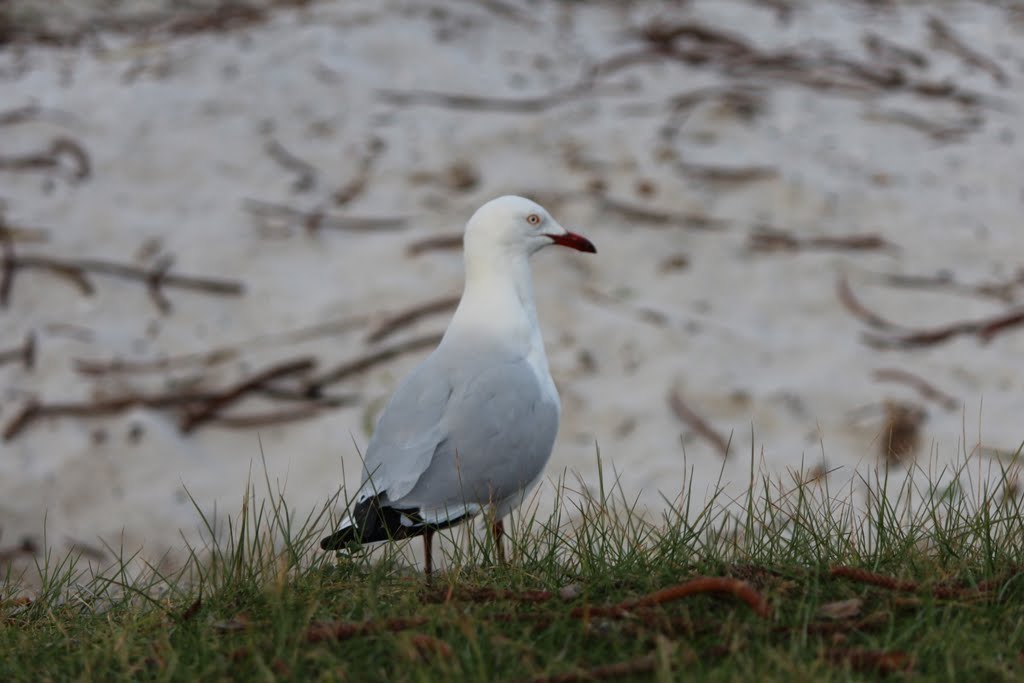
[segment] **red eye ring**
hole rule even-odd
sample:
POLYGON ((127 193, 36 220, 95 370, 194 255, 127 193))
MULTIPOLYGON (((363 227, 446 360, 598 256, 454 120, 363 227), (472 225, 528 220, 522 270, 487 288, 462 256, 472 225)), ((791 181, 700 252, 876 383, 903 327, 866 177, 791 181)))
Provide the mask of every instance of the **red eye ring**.
POLYGON ((528 215, 526 219, 529 224, 534 225, 539 225, 541 222, 541 217, 537 214, 533 213, 528 215))

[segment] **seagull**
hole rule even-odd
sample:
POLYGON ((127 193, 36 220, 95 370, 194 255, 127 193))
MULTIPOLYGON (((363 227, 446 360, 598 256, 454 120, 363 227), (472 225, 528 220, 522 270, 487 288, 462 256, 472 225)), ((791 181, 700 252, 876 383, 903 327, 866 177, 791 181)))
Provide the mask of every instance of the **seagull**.
POLYGON ((534 302, 529 256, 552 244, 594 254, 597 248, 586 238, 565 229, 539 204, 519 196, 502 196, 481 206, 467 222, 464 237, 465 286, 460 302, 438 347, 403 380, 383 410, 365 453, 362 482, 338 530, 320 541, 322 550, 357 549, 361 544, 423 536, 424 572, 429 581, 432 569, 432 539, 434 534, 488 511, 499 560, 504 561, 503 518, 519 506, 539 479, 550 457, 559 425, 560 400, 548 366, 534 302))

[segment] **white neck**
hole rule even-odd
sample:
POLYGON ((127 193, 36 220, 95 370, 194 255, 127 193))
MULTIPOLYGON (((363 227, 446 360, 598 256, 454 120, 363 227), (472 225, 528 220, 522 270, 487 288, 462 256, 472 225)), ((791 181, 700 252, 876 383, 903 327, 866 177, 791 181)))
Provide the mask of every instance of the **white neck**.
POLYGON ((445 339, 454 334, 479 336, 484 335, 512 351, 526 357, 540 369, 547 373, 547 362, 533 298, 532 276, 527 254, 521 251, 509 251, 492 243, 477 243, 467 239, 465 259, 466 272, 464 292, 445 339))

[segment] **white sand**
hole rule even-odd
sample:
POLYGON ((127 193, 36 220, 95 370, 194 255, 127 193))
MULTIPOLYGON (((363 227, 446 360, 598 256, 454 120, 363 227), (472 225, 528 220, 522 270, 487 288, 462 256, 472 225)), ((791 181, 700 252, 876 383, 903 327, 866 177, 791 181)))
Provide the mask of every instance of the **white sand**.
MULTIPOLYGON (((339 2, 277 12, 267 23, 231 32, 146 40, 101 33, 79 48, 33 47, 0 50, 0 110, 32 104, 70 114, 71 119, 0 126, 0 156, 41 151, 55 135, 71 135, 89 149, 93 176, 76 185, 48 171, 0 172, 0 194, 10 224, 49 229, 49 243, 18 246, 19 252, 131 261, 154 238, 180 272, 241 280, 247 288, 243 298, 220 298, 168 289, 174 312, 161 316, 140 285, 97 276, 95 296, 86 299, 66 282, 37 270, 17 275, 9 308, 0 314, 0 348, 15 347, 29 330, 39 335, 37 369, 0 366, 0 419, 6 424, 29 397, 56 403, 163 389, 172 377, 219 388, 276 361, 312 353, 324 369, 367 352, 367 326, 305 342, 247 348, 241 361, 165 374, 88 378, 75 372, 72 359, 149 359, 198 351, 362 314, 379 317, 461 289, 461 255, 448 251, 408 257, 404 247, 418 238, 459 231, 474 207, 497 194, 529 193, 598 245, 596 258, 550 249, 535 260, 535 286, 553 374, 563 396, 563 422, 549 474, 576 471, 588 483, 596 479, 595 443, 625 492, 655 513, 685 486, 684 461, 692 468, 700 498, 722 468, 721 456, 674 417, 666 399, 672 387, 735 445, 721 475, 734 493, 748 480, 751 450, 773 472, 826 462, 837 485, 877 468, 882 412, 857 410, 890 399, 922 401, 910 387, 873 381, 874 369, 895 366, 917 373, 962 402, 954 411, 928 402, 920 459, 942 464, 977 446, 1013 451, 1024 438, 1024 327, 982 345, 971 335, 923 350, 877 351, 859 339, 864 328, 836 298, 836 278, 844 272, 863 301, 888 319, 924 326, 995 314, 1012 305, 988 297, 880 286, 870 272, 931 275, 946 269, 967 284, 1011 279, 1024 262, 1023 118, 1024 22, 1011 11, 979 2, 870 11, 857 3, 807 3, 786 23, 757 3, 706 1, 669 11, 654 3, 528 3, 533 19, 512 20, 466 2, 339 2), (603 78, 597 90, 541 112, 484 112, 387 102, 377 89, 420 89, 508 98, 538 96, 573 84, 587 66, 639 43, 623 31, 655 17, 697 20, 740 33, 760 47, 867 59, 860 39, 867 30, 928 54, 929 68, 908 73, 997 96, 1004 105, 969 110, 948 102, 904 95, 850 97, 768 80, 728 79, 711 67, 641 64, 603 78), (242 204, 248 197, 314 209, 354 177, 374 138, 384 143, 365 192, 338 213, 409 217, 408 230, 375 233, 262 231, 242 204), (678 174, 659 138, 673 96, 710 85, 738 82, 764 87, 764 110, 747 122, 714 101, 695 107, 670 149, 690 163, 724 166, 767 165, 779 171, 775 178, 742 184, 708 183, 678 174), (762 223, 806 237, 880 234, 899 250, 751 254, 746 239, 762 223), (726 222, 717 233, 654 225, 609 211, 582 190, 600 179, 615 198, 663 211, 703 213, 726 222), (959 36, 1007 70, 1009 86, 929 45, 927 13, 939 12, 959 36), (874 115, 897 109, 950 125, 975 115, 984 121, 958 141, 941 141, 874 115), (264 149, 271 138, 317 169, 315 187, 295 194, 295 178, 264 149), (463 192, 446 184, 455 163, 477 172, 479 184, 463 192), (690 266, 666 272, 664 262, 681 254, 690 266), (643 319, 643 308, 659 312, 668 324, 643 319), (653 196, 637 196, 639 183, 649 183, 653 196)), ((360 395, 359 405, 286 426, 240 431, 211 426, 182 437, 172 414, 140 409, 110 419, 43 419, 0 448, 0 548, 46 532, 58 552, 74 544, 143 546, 155 558, 198 533, 198 517, 185 489, 207 510, 236 510, 250 469, 262 479, 259 436, 270 475, 299 510, 315 507, 337 492, 345 474, 354 488, 372 414, 421 355, 413 354, 332 388, 360 395)), ((438 314, 394 339, 443 329, 448 316, 438 314)), ((267 408, 255 401, 237 407, 238 414, 267 408)))

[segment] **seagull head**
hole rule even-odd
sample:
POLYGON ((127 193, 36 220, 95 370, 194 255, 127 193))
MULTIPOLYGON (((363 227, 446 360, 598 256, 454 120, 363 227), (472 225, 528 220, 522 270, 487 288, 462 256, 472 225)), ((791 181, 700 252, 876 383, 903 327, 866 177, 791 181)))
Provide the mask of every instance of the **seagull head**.
POLYGON ((467 223, 465 239, 467 251, 477 244, 495 245, 513 251, 521 251, 529 255, 547 246, 555 244, 590 253, 596 253, 596 248, 588 239, 565 229, 540 205, 526 198, 511 195, 493 199, 479 208, 467 223))

